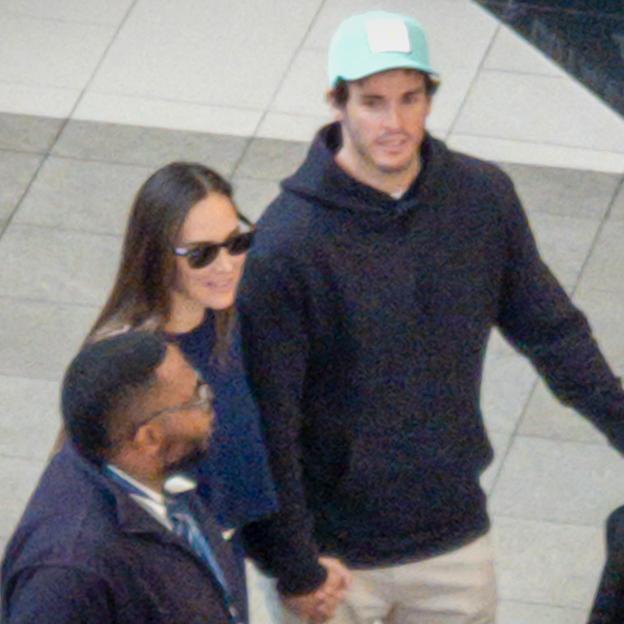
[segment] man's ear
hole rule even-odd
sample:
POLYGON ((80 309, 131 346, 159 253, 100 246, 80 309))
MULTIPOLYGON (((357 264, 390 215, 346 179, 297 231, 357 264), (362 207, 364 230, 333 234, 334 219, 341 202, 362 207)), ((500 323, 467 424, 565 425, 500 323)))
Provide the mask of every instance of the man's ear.
POLYGON ((163 445, 165 435, 162 426, 157 422, 151 421, 139 427, 132 442, 136 449, 145 454, 151 456, 158 456, 163 445))
POLYGON ((335 94, 333 88, 326 91, 325 97, 326 101, 330 107, 334 121, 341 122, 344 120, 344 107, 337 106, 335 99, 335 94))

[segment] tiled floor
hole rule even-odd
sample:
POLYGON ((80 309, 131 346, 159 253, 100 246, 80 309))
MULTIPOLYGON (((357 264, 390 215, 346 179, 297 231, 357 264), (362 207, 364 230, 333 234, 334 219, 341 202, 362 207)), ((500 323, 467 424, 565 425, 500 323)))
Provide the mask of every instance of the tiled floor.
MULTIPOLYGON (((7 538, 41 470, 58 426, 57 393, 62 372, 96 315, 112 279, 129 203, 142 180, 157 166, 175 159, 200 160, 231 176, 241 209, 255 219, 278 190, 278 182, 302 160, 311 133, 329 116, 323 101, 325 52, 330 32, 344 15, 370 7, 366 0, 302 0, 295 11, 287 0, 248 0, 226 4, 207 0, 0 0, 0 217, 0 496, 5 503, 0 522, 0 547, 7 538)), ((443 89, 435 99, 431 131, 469 152, 502 161, 518 187, 544 257, 590 318, 600 344, 615 369, 624 373, 624 278, 624 122, 478 6, 465 0, 388 0, 374 5, 411 12, 431 30, 432 54, 443 75, 443 89)), ((603 559, 603 521, 610 510, 624 501, 624 462, 586 421, 555 401, 530 366, 495 333, 487 357, 482 406, 497 456, 482 480, 491 497, 500 592, 500 624, 581 624, 591 601, 603 559)), ((275 608, 265 580, 252 574, 254 624, 278 624, 275 608)))

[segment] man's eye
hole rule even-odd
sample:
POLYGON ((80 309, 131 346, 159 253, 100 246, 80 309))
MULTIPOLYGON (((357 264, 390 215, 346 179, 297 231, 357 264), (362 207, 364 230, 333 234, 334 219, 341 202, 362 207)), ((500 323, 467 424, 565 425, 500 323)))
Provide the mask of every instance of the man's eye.
POLYGON ((405 96, 404 99, 405 103, 409 104, 413 104, 418 103, 423 99, 424 94, 420 92, 413 92, 415 93, 410 93, 405 96))

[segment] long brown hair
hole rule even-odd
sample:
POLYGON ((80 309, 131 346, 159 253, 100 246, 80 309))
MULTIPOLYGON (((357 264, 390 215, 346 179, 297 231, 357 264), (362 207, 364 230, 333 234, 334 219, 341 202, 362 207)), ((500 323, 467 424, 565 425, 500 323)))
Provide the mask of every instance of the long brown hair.
MULTIPOLYGON (((115 282, 107 301, 87 337, 87 342, 127 328, 162 329, 170 314, 170 294, 175 278, 175 258, 171 250, 177 235, 188 213, 193 206, 211 193, 218 193, 232 199, 232 188, 228 181, 214 171, 198 163, 173 162, 158 170, 148 178, 138 191, 131 209, 124 240, 121 260, 115 282)), ((230 330, 234 320, 234 311, 232 306, 225 310, 214 311, 217 341, 213 352, 220 360, 227 350, 230 330)))

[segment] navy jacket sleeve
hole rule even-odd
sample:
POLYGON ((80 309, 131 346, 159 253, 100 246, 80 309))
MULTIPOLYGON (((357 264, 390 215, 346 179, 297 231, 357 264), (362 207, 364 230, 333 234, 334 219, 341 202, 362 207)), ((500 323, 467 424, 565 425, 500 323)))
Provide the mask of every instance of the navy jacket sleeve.
POLYGON ((105 624, 114 622, 107 586, 102 580, 88 572, 66 567, 51 566, 21 571, 8 590, 11 595, 5 596, 6 610, 3 620, 7 624, 90 624, 94 622, 105 624))
POLYGON ((504 334, 522 352, 529 357, 550 388, 563 403, 574 408, 591 420, 620 451, 624 451, 624 396, 620 380, 615 377, 596 343, 586 318, 574 305, 540 257, 529 225, 512 185, 508 180, 505 196, 506 213, 503 217, 507 240, 507 256, 505 260, 504 280, 499 303, 499 324, 504 334))
POLYGON ((302 284, 304 280, 298 276, 292 260, 251 253, 248 258, 238 300, 244 355, 259 406, 271 467, 278 493, 278 513, 268 519, 248 525, 243 532, 247 552, 267 571, 278 578, 278 589, 284 593, 304 593, 318 587, 325 580, 325 570, 318 562, 318 550, 313 537, 311 516, 307 508, 302 482, 301 455, 299 436, 303 421, 301 402, 306 372, 308 341, 305 329, 305 295, 302 284))

